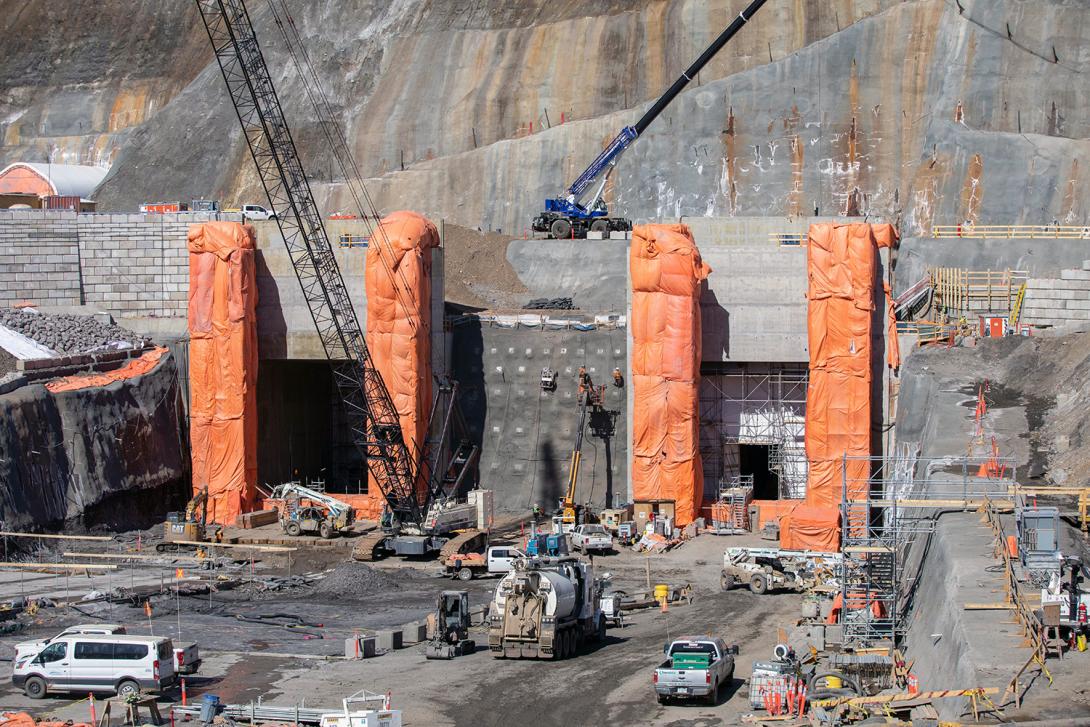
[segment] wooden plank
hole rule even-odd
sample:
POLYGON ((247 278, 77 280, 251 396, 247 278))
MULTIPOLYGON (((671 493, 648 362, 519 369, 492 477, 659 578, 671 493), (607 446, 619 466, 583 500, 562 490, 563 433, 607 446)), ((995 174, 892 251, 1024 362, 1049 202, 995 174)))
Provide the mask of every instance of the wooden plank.
POLYGON ((62 553, 62 557, 83 558, 125 559, 138 560, 152 560, 159 559, 182 560, 196 562, 201 562, 208 559, 199 558, 196 556, 188 555, 158 554, 154 555, 146 554, 109 554, 67 551, 62 553))
POLYGON ((26 532, 4 531, 0 531, 0 536, 11 537, 36 538, 53 539, 78 540, 99 541, 112 541, 115 539, 111 536, 80 536, 57 534, 31 533, 26 532))
POLYGON ((206 548, 239 548, 267 552, 294 552, 298 548, 283 546, 255 545, 240 543, 216 543, 196 541, 171 541, 175 544, 182 545, 200 546, 206 548))
POLYGON ((964 610, 1014 610, 1018 608, 1017 604, 1009 603, 988 603, 970 602, 963 605, 964 610))
POLYGON ((16 562, 0 562, 0 568, 52 569, 83 570, 116 570, 118 566, 114 564, 85 564, 63 563, 38 563, 16 562))

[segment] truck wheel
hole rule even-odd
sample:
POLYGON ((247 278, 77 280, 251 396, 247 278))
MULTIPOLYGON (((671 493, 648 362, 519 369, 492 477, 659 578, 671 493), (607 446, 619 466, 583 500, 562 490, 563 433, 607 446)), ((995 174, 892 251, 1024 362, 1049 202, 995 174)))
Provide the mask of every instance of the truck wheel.
POLYGON ((288 523, 285 527, 285 531, 289 536, 296 537, 301 536, 302 530, 299 523, 293 521, 288 523))
POLYGON ((761 574, 754 574, 751 579, 749 585, 751 592, 760 596, 768 591, 768 581, 765 575, 761 574))
POLYGON ((26 696, 32 699, 41 699, 45 697, 47 692, 47 684, 43 678, 36 676, 31 676, 26 681, 24 685, 24 692, 26 696))
POLYGON ((738 584, 738 580, 734 575, 723 572, 720 579, 721 590, 725 592, 733 589, 738 584))
POLYGON ((323 521, 319 526, 319 535, 324 539, 332 539, 334 534, 334 530, 332 524, 328 522, 323 521))
POLYGON ((462 581, 468 581, 472 580, 473 576, 472 570, 468 567, 462 567, 457 573, 457 578, 462 581))
POLYGON ((712 706, 717 705, 718 701, 719 693, 719 684, 717 681, 713 686, 711 692, 707 696, 707 703, 712 706))
POLYGON ((669 699, 666 695, 658 694, 657 696, 657 700, 660 705, 664 705, 668 704, 669 699))
POLYGON ((140 691, 139 684, 135 681, 127 678, 119 683, 116 689, 117 696, 126 699, 138 695, 140 691))
POLYGON ((609 233, 610 225, 608 221, 603 219, 593 220, 590 226, 591 231, 596 232, 609 233))
POLYGON ((565 219, 557 219, 552 222, 550 226, 550 233, 554 239, 569 239, 571 235, 572 229, 570 222, 565 219))

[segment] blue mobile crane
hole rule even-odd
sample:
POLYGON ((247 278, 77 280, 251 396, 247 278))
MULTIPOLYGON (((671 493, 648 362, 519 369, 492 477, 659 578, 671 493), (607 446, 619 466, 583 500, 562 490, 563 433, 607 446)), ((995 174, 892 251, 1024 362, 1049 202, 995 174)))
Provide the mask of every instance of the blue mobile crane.
POLYGON ((604 189, 610 174, 623 153, 650 125, 696 75, 753 16, 767 0, 753 0, 633 126, 626 126, 568 188, 564 197, 546 199, 544 212, 533 220, 532 229, 536 232, 547 232, 553 239, 585 238, 588 231, 605 233, 631 230, 632 225, 629 219, 610 216, 603 198, 604 189), (587 194, 593 188, 593 194, 587 194))

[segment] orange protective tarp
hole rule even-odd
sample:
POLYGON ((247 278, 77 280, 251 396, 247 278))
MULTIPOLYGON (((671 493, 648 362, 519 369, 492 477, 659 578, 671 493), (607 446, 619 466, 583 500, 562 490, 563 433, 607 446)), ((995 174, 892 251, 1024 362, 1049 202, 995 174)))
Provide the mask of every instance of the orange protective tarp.
POLYGON ((193 491, 208 486, 208 515, 210 522, 229 524, 254 507, 257 473, 257 428, 256 389, 258 358, 256 323, 255 235, 252 226, 220 221, 191 225, 188 232, 189 266, 189 296, 188 309, 190 392, 190 435, 193 491))
MULTIPOLYGON (((399 415, 404 438, 412 453, 425 443, 432 396, 431 343, 431 250, 440 244, 436 226, 420 214, 409 211, 398 211, 385 216, 371 236, 366 259, 365 279, 367 302, 366 341, 375 365, 389 392, 399 415)), ((377 484, 372 478, 370 482, 371 492, 378 493, 377 484)), ((422 480, 416 484, 421 493, 427 485, 422 480)))
POLYGON ((68 376, 45 384, 48 391, 55 393, 109 385, 109 384, 145 374, 155 368, 168 349, 160 347, 146 352, 139 357, 131 360, 124 366, 114 370, 100 373, 68 376))
MULTIPOLYGON (((875 371, 880 370, 883 348, 872 345, 876 333, 879 339, 883 331, 873 329, 877 301, 884 301, 887 321, 890 310, 878 272, 878 247, 892 247, 899 238, 891 225, 821 223, 810 226, 808 244, 808 337, 810 360, 805 442, 808 461, 807 507, 836 510, 846 488, 849 499, 862 498, 869 486, 870 462, 864 459, 872 454, 872 421, 875 415, 872 388, 875 371)), ((791 531, 802 526, 797 518, 781 524, 781 543, 808 540, 818 543, 829 539, 791 531)), ((894 341, 888 353, 891 365, 900 364, 894 341)))
POLYGON ((838 508, 816 507, 801 505, 782 516, 780 520, 781 533, 780 542, 781 548, 792 550, 806 550, 824 552, 834 552, 839 550, 840 532, 839 522, 840 518, 838 508))
POLYGON ((699 448, 698 390, 701 353, 701 322, 699 301, 702 282, 712 270, 702 259, 687 225, 649 224, 635 227, 630 248, 630 271, 633 289, 630 325, 632 333, 633 427, 633 495, 635 500, 674 500, 676 525, 684 526, 698 517, 702 503, 703 477, 699 448))
POLYGON ((36 721, 29 713, 23 712, 3 712, 0 716, 0 727, 93 727, 87 723, 73 723, 71 720, 67 721, 36 721))
POLYGON ((806 505, 837 508, 846 482, 850 497, 865 493, 869 476, 869 463, 864 460, 849 460, 845 474, 842 457, 868 457, 871 453, 872 402, 871 384, 876 367, 872 336, 872 323, 875 306, 883 287, 877 277, 877 249, 894 245, 898 235, 891 225, 821 223, 810 226, 808 248, 809 305, 808 320, 810 366, 805 439, 809 468, 806 505))
POLYGON ((802 504, 802 500, 794 499, 785 499, 783 500, 753 500, 750 504, 757 507, 757 521, 756 528, 759 530, 769 523, 780 524, 783 517, 802 504))

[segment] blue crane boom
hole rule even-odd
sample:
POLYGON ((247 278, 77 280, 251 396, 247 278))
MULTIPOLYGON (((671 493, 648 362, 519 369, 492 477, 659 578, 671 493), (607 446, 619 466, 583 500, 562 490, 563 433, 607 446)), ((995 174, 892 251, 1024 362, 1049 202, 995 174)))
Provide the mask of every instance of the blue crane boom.
POLYGON ((544 212, 533 220, 532 229, 539 232, 548 232, 551 238, 564 239, 571 237, 584 238, 588 230, 598 232, 631 230, 631 221, 623 218, 611 218, 603 198, 605 185, 615 165, 626 150, 649 126, 697 74, 753 16, 767 0, 753 0, 632 127, 625 126, 610 143, 567 189, 564 196, 546 199, 544 212), (593 187, 594 191, 588 196, 587 192, 593 187))

